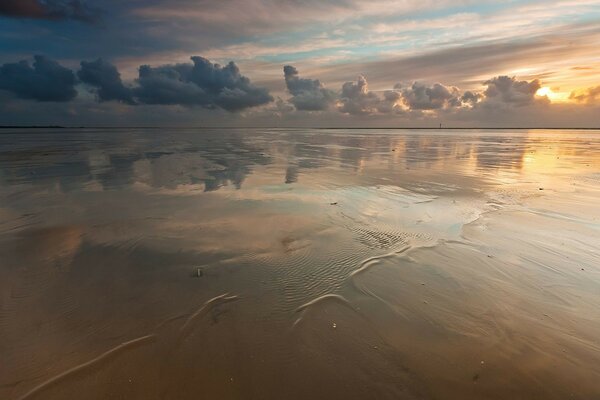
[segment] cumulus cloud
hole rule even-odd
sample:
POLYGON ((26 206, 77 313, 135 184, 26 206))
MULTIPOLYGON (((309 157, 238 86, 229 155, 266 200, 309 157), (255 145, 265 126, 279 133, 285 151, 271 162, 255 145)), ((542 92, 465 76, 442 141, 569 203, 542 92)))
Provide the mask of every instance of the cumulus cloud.
MULTIPOLYGON (((191 57, 193 64, 179 64, 154 67, 143 65, 139 68, 139 76, 134 87, 128 87, 122 82, 120 74, 115 66, 100 58, 94 61, 82 61, 77 76, 81 82, 93 88, 99 103, 113 100, 132 105, 144 104, 198 106, 210 109, 220 108, 232 112, 268 103, 274 100, 267 89, 254 86, 247 77, 242 75, 235 63, 231 62, 224 66, 212 63, 206 59, 197 56, 191 57)), ((78 94, 74 87, 77 82, 74 72, 43 56, 35 56, 33 67, 26 61, 0 65, 0 89, 8 91, 21 98, 42 101, 70 101, 78 94)))
MULTIPOLYGON (((427 84, 415 82, 409 85, 396 84, 393 90, 378 92, 369 90, 367 79, 361 75, 356 82, 345 82, 337 96, 337 110, 342 113, 354 115, 393 114, 405 114, 422 115, 424 111, 434 112, 438 111, 446 113, 464 111, 480 107, 504 109, 532 104, 547 104, 550 100, 535 95, 541 86, 539 80, 521 81, 514 77, 502 76, 493 77, 483 83, 485 88, 481 91, 461 91, 458 87, 445 85, 441 83, 427 84)), ((284 73, 288 90, 294 96, 289 100, 299 109, 321 110, 325 107, 317 106, 324 97, 320 95, 323 85, 319 80, 299 78, 297 69, 291 66, 285 66, 284 73), (304 107, 297 104, 309 103, 313 108, 304 107)), ((573 94, 572 98, 578 97, 580 102, 593 102, 600 90, 591 90, 587 93, 573 94)), ((334 92, 329 92, 328 102, 334 97, 334 92)))
POLYGON ((451 87, 436 83, 430 86, 417 82, 405 88, 402 84, 396 84, 393 90, 387 90, 380 94, 369 90, 367 79, 360 75, 357 82, 348 82, 343 85, 338 108, 340 112, 357 115, 362 114, 402 114, 408 111, 438 110, 462 107, 463 103, 472 105, 479 101, 480 95, 470 92, 462 95, 457 87, 451 87))
POLYGON ((381 100, 377 93, 369 91, 368 86, 368 82, 364 76, 360 75, 356 83, 354 82, 347 82, 343 84, 338 109, 340 112, 354 115, 367 114, 372 114, 377 112, 379 108, 381 100))
POLYGON ((573 100, 579 103, 590 104, 595 104, 600 103, 600 85, 595 87, 591 87, 583 91, 575 91, 570 94, 569 99, 573 100))
POLYGON ((120 74, 115 66, 99 58, 97 60, 88 62, 84 61, 81 62, 81 68, 77 74, 80 80, 84 83, 95 88, 97 97, 100 102, 114 100, 120 101, 129 104, 134 104, 131 88, 125 87, 121 79, 120 74))
POLYGON ((377 110, 381 113, 392 113, 394 112, 399 113, 403 110, 399 106, 402 97, 400 92, 396 90, 386 90, 383 94, 383 99, 378 103, 377 110))
POLYGON ((415 82, 409 87, 402 89, 402 95, 404 104, 412 110, 434 110, 453 107, 458 107, 462 105, 458 88, 454 87, 448 87, 439 83, 436 83, 430 86, 417 82, 415 82))
POLYGON ((283 70, 287 89, 293 97, 289 101, 295 106, 297 110, 316 111, 327 110, 335 99, 335 95, 333 91, 326 89, 319 80, 315 79, 300 78, 298 71, 294 66, 286 65, 283 70))
MULTIPOLYGON (((114 65, 100 58, 93 61, 82 61, 78 74, 43 56, 36 56, 33 65, 26 61, 0 65, 0 95, 7 99, 16 97, 38 101, 68 102, 76 97, 76 85, 81 82, 91 88, 98 102, 115 101, 131 105, 179 105, 209 109, 221 109, 233 112, 271 103, 268 107, 262 107, 255 113, 247 113, 243 117, 285 120, 286 116, 299 122, 303 114, 294 114, 294 110, 333 111, 313 116, 327 121, 338 113, 366 116, 377 115, 389 119, 392 115, 423 120, 443 115, 445 119, 460 121, 491 118, 510 111, 517 114, 520 106, 549 104, 549 99, 535 95, 541 86, 539 80, 527 81, 505 76, 497 76, 484 82, 481 91, 462 91, 455 87, 439 83, 427 84, 416 82, 406 85, 397 84, 393 90, 371 91, 366 78, 362 75, 354 82, 345 82, 339 92, 326 89, 319 79, 301 78, 297 69, 289 65, 284 67, 284 76, 287 89, 292 97, 286 100, 278 98, 275 102, 267 89, 256 86, 242 74, 234 62, 221 66, 199 56, 191 57, 192 63, 170 64, 155 66, 141 65, 137 79, 129 84, 124 83, 118 70, 114 65)), ((600 87, 593 87, 583 91, 571 93, 571 100, 584 104, 597 104, 600 100, 600 87)), ((528 107, 519 112, 543 111, 544 107, 528 107)), ((105 109, 117 110, 118 105, 104 105, 105 109)), ((24 107, 32 106, 23 102, 13 102, 24 107)), ((157 110, 161 107, 150 107, 144 109, 157 110)))
POLYGON ((541 87, 540 81, 536 79, 530 82, 526 81, 518 81, 515 77, 503 76, 497 76, 483 83, 488 87, 484 92, 486 103, 502 103, 517 106, 522 106, 532 104, 536 99, 536 93, 541 87))
POLYGON ((19 98, 36 100, 37 101, 46 101, 65 102, 71 100, 76 97, 77 93, 74 87, 76 83, 76 78, 74 73, 69 69, 62 66, 57 62, 41 55, 35 55, 34 60, 33 67, 25 60, 15 63, 7 63, 0 66, 0 89, 10 92, 19 98))
POLYGON ((68 19, 77 20, 85 22, 95 22, 100 16, 99 10, 89 5, 84 0, 2 0, 0 3, 0 15, 11 17, 20 18, 47 19, 68 19))
POLYGON ((218 64, 213 64, 208 60, 198 56, 191 57, 193 64, 184 64, 166 65, 155 67, 144 65, 140 67, 137 82, 139 86, 133 90, 134 95, 140 102, 148 104, 178 104, 191 106, 195 105, 207 108, 222 108, 231 112, 265 104, 274 100, 266 89, 254 86, 247 77, 241 75, 239 69, 235 63, 231 62, 222 67, 218 64))
POLYGON ((477 92, 469 91, 465 91, 461 97, 460 96, 461 101, 463 104, 467 104, 472 106, 476 104, 482 100, 483 99, 483 95, 481 93, 477 92))

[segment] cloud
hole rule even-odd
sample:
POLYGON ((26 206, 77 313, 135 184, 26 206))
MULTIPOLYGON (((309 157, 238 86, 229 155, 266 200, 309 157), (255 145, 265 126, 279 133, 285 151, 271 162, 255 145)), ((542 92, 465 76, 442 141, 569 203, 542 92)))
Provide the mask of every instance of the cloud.
POLYGON ((287 89, 293 97, 289 101, 295 106, 297 110, 316 111, 320 111, 328 109, 335 99, 335 94, 323 86, 319 80, 300 78, 298 75, 298 71, 294 66, 286 65, 283 69, 287 89))
POLYGON ((596 86, 588 88, 583 91, 574 91, 570 94, 569 99, 573 100, 579 103, 590 104, 596 104, 600 103, 600 86, 596 86))
POLYGON ((272 115, 272 116, 281 117, 285 115, 294 111, 294 107, 290 104, 278 96, 271 106, 265 108, 264 111, 272 115))
POLYGON ((357 82, 346 82, 342 87, 342 91, 338 104, 338 110, 343 113, 356 115, 387 114, 422 116, 422 111, 445 111, 443 113, 468 111, 477 107, 484 107, 494 109, 504 109, 508 107, 516 107, 534 104, 548 104, 550 100, 535 95, 537 91, 541 86, 539 80, 525 81, 520 81, 513 77, 501 76, 495 77, 484 82, 486 88, 483 92, 466 90, 463 94, 459 88, 438 83, 430 85, 419 82, 414 82, 408 86, 404 86, 400 83, 395 85, 393 90, 387 90, 380 94, 369 90, 366 78, 360 75, 357 82))
POLYGON ((484 92, 485 98, 484 102, 497 104, 500 103, 516 106, 530 105, 536 101, 536 93, 541 87, 540 81, 537 79, 530 81, 518 81, 515 77, 503 76, 497 76, 483 83, 488 87, 484 92))
MULTIPOLYGON (((141 104, 199 106, 209 109, 219 108, 232 112, 269 103, 274 100, 267 89, 254 86, 247 77, 242 75, 235 63, 231 62, 222 67, 198 56, 191 57, 193 64, 172 64, 155 67, 143 65, 139 69, 139 76, 134 87, 124 85, 119 72, 115 66, 100 58, 93 61, 82 61, 77 75, 81 82, 93 88, 99 103, 113 100, 132 105, 141 104)), ((78 81, 72 71, 43 56, 35 56, 35 61, 32 68, 27 61, 0 65, 0 88, 10 92, 20 98, 41 101, 70 101, 78 94, 74 87, 78 81)))
POLYGON ((391 114, 404 114, 409 111, 440 110, 464 107, 472 107, 484 98, 483 94, 472 91, 468 91, 462 94, 459 88, 438 83, 428 85, 418 82, 413 82, 409 87, 397 83, 392 90, 386 90, 382 92, 369 91, 367 78, 361 74, 355 82, 345 82, 336 97, 336 92, 328 91, 326 95, 321 94, 323 89, 322 83, 318 80, 299 78, 297 69, 291 66, 284 66, 284 74, 288 91, 294 96, 289 101, 296 105, 296 109, 313 110, 326 110, 329 103, 337 98, 337 111, 347 114, 356 115, 391 114))
MULTIPOLYGON (((409 111, 415 111, 448 109, 465 105, 472 105, 478 102, 482 97, 480 93, 467 92, 462 96, 458 88, 437 83, 430 86, 417 82, 405 88, 400 84, 396 84, 393 90, 386 90, 380 93, 369 90, 367 79, 361 74, 355 82, 347 82, 343 84, 337 103, 337 110, 342 113, 354 115, 393 114, 403 114, 409 111)), ((297 93, 313 92, 322 87, 319 80, 297 79, 297 69, 287 66, 284 70, 288 89, 292 94, 297 93)))
POLYGON ((458 88, 454 87, 448 87, 438 83, 428 86, 418 82, 414 82, 410 87, 402 89, 402 97, 405 105, 412 110, 434 110, 453 107, 459 107, 462 103, 458 88))
POLYGON ((368 82, 364 76, 360 75, 356 83, 352 82, 347 82, 343 84, 338 109, 340 112, 354 115, 369 114, 377 113, 382 105, 382 99, 374 92, 369 91, 368 86, 368 82))
MULTIPOLYGON (((457 87, 440 83, 426 84, 416 81, 407 85, 397 84, 392 90, 371 91, 366 78, 361 75, 355 82, 345 82, 339 91, 327 90, 320 80, 300 77, 297 69, 288 65, 284 67, 285 84, 292 98, 273 100, 267 89, 252 84, 232 61, 222 66, 201 57, 191 57, 192 63, 166 64, 155 66, 141 65, 138 78, 126 84, 115 66, 99 58, 93 61, 82 61, 78 74, 43 56, 36 56, 33 65, 26 61, 0 65, 0 119, 10 122, 14 121, 41 120, 32 113, 38 113, 49 121, 101 121, 109 114, 114 123, 126 124, 130 121, 176 121, 180 124, 200 121, 223 125, 229 124, 267 126, 275 122, 280 126, 316 124, 333 125, 347 121, 341 114, 378 117, 363 118, 364 126, 384 125, 389 123, 426 125, 433 118, 443 117, 445 123, 461 126, 470 124, 506 126, 507 121, 516 126, 530 126, 538 121, 545 121, 552 115, 548 98, 536 95, 541 86, 540 81, 500 75, 486 80, 480 79, 480 89, 463 91, 457 87), (89 97, 67 104, 38 104, 14 99, 61 102, 68 102, 77 96, 75 88, 79 82, 89 86, 100 104, 95 104, 89 97), (223 119, 223 113, 212 113, 208 110, 221 109, 232 112, 267 104, 272 104, 241 115, 223 119), (315 113, 309 120, 296 110, 331 111, 315 113), (131 107, 125 114, 117 102, 144 107, 131 107), (164 107, 160 105, 181 105, 187 107, 164 107)), ((579 106, 574 103, 597 104, 600 100, 600 86, 571 93, 572 109, 561 108, 564 121, 574 121, 575 110, 579 109, 584 122, 588 125, 590 111, 598 108, 579 106)), ((559 106, 553 105, 552 110, 559 110, 559 106)), ((560 119, 555 119, 555 124, 560 125, 560 119)))
POLYGON ((465 104, 474 105, 476 104, 483 99, 483 95, 481 93, 472 91, 465 91, 461 97, 461 102, 465 104))
POLYGON ((123 85, 120 74, 115 66, 99 58, 97 60, 88 62, 84 61, 81 62, 81 68, 77 74, 80 80, 84 83, 96 88, 96 93, 97 97, 100 102, 114 100, 120 101, 129 104, 135 104, 133 98, 131 89, 123 85))
POLYGON ((77 93, 74 87, 76 83, 76 79, 75 75, 71 70, 44 56, 36 55, 34 59, 33 67, 25 60, 15 63, 7 63, 0 66, 0 88, 9 92, 20 98, 41 101, 45 101, 64 102, 69 101, 76 97, 77 93))
POLYGON ((394 85, 400 75, 404 81, 449 82, 464 89, 474 90, 482 79, 493 76, 518 74, 529 80, 544 77, 544 82, 556 86, 583 87, 597 85, 599 68, 592 70, 585 76, 581 73, 561 74, 567 60, 574 65, 589 64, 589 54, 593 54, 600 41, 600 29, 597 24, 578 23, 541 35, 535 35, 518 40, 498 39, 491 37, 484 43, 476 42, 447 42, 436 46, 425 44, 415 51, 389 52, 386 57, 363 57, 349 62, 329 65, 325 64, 313 69, 324 82, 344 81, 355 74, 357 70, 363 72, 372 81, 376 81, 380 85, 394 85))
POLYGON ((232 61, 222 67, 218 64, 213 64, 208 60, 198 56, 190 57, 194 64, 184 64, 166 65, 155 67, 144 65, 140 67, 137 82, 139 86, 132 91, 141 103, 150 104, 177 104, 191 106, 195 105, 207 108, 222 108, 231 112, 272 102, 273 98, 266 89, 254 86, 247 77, 241 75, 238 67, 232 61))
POLYGON ((403 111, 399 106, 402 97, 400 92, 396 90, 386 90, 383 94, 383 99, 378 103, 377 110, 381 113, 394 113, 392 112, 399 113, 403 111))
POLYGON ((345 21, 378 16, 389 17, 392 13, 408 14, 421 10, 429 11, 453 4, 453 0, 424 1, 410 0, 400 2, 392 0, 375 0, 367 2, 359 0, 333 0, 329 1, 309 0, 240 0, 218 1, 171 0, 167 1, 147 1, 133 7, 132 13, 138 17, 155 21, 159 18, 165 20, 175 21, 178 26, 195 29, 208 27, 208 31, 217 30, 221 33, 247 36, 275 32, 282 30, 288 31, 291 27, 304 26, 313 23, 337 24, 345 21))
POLYGON ((2 0, 0 3, 0 15, 17 18, 47 19, 54 20, 68 19, 86 22, 93 22, 97 20, 100 14, 99 10, 89 5, 84 0, 2 0))

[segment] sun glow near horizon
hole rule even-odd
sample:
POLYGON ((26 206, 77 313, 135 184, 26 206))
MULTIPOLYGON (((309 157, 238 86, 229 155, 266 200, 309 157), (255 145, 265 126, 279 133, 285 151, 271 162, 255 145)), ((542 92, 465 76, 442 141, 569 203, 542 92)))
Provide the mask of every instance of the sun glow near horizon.
POLYGON ((560 91, 560 89, 554 89, 548 86, 544 86, 536 91, 536 96, 542 97, 546 97, 553 103, 566 103, 571 102, 570 97, 571 92, 565 91, 560 91))

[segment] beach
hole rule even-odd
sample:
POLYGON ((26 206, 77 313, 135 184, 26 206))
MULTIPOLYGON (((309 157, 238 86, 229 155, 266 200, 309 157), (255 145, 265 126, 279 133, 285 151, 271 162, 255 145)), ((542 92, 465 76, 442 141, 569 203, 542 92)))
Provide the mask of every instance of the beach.
POLYGON ((187 128, 59 129, 3 129, 0 138, 0 399, 197 399, 566 399, 592 399, 600 396, 600 130, 301 129, 199 129, 187 128))

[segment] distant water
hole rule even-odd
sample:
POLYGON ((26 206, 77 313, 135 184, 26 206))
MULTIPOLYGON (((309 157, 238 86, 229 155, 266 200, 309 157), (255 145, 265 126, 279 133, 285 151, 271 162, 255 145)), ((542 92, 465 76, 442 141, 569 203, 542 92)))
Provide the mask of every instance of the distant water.
POLYGON ((420 130, 192 129, 30 130, 0 130, 0 399, 589 399, 600 398, 600 131, 420 130))

